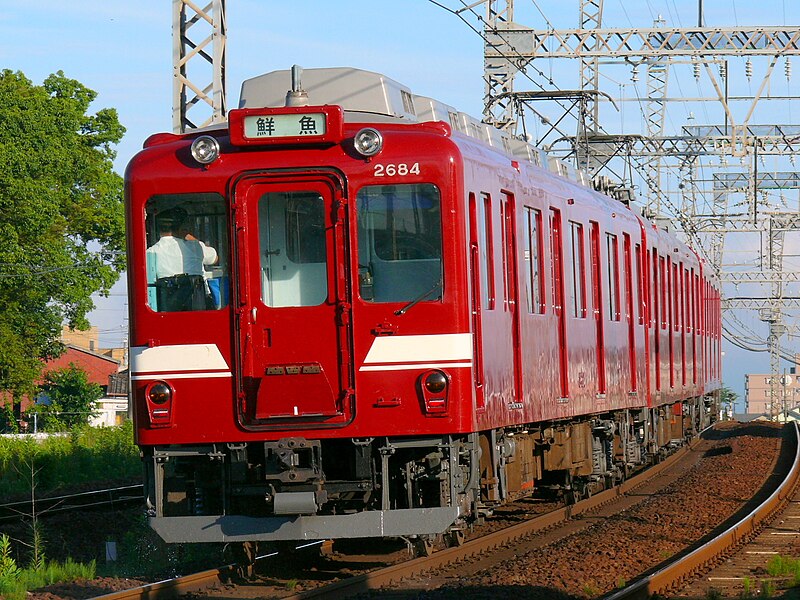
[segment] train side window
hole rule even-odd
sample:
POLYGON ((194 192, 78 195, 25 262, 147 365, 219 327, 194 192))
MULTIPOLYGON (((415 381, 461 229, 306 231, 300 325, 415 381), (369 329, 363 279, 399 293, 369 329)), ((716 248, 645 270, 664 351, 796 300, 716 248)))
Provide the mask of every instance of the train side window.
POLYGON ((151 196, 145 206, 147 297, 148 307, 157 312, 178 312, 221 309, 228 305, 229 292, 227 207, 223 197, 215 193, 194 193, 151 196))
POLYGON ((652 284, 651 291, 650 326, 658 328, 659 318, 660 303, 659 290, 659 261, 656 250, 654 247, 650 254, 652 258, 652 265, 651 274, 652 284))
POLYGON ((542 218, 541 211, 530 207, 524 207, 524 214, 526 230, 524 237, 524 256, 526 271, 527 306, 529 314, 541 314, 545 312, 543 267, 542 244, 542 218))
POLYGON ((691 278, 689 269, 684 269, 684 312, 685 318, 684 325, 687 332, 692 334, 693 328, 693 324, 691 314, 691 278))
POLYGON ((441 301, 443 292, 441 203, 439 189, 432 184, 400 184, 361 187, 357 195, 358 258, 361 299, 371 302, 441 301), (364 281, 370 281, 368 288, 364 281))
POLYGON ((618 240, 616 235, 608 233, 606 234, 608 263, 608 276, 609 302, 608 306, 609 310, 609 319, 613 321, 619 321, 621 317, 620 304, 619 271, 619 263, 618 240))
POLYGON ((635 268, 634 281, 636 282, 635 286, 638 296, 637 308, 638 324, 640 325, 644 324, 645 304, 644 276, 643 265, 642 249, 640 244, 635 244, 634 248, 635 262, 635 268))
POLYGON ((661 301, 661 329, 667 329, 668 298, 667 287, 667 283, 668 275, 665 258, 663 257, 659 257, 659 271, 660 279, 661 301))
POLYGON ((492 203, 490 194, 484 192, 480 194, 483 199, 482 209, 479 213, 480 225, 483 229, 484 239, 482 270, 481 276, 485 286, 483 299, 487 310, 494 310, 496 302, 495 273, 494 264, 494 244, 492 210, 492 203))
POLYGON ((584 237, 582 224, 570 221, 572 265, 572 316, 578 318, 585 318, 587 313, 586 303, 585 282, 584 237))
POLYGON ((680 265, 674 261, 672 264, 672 278, 673 286, 672 290, 673 296, 673 328, 675 332, 679 332, 681 325, 681 317, 682 317, 680 309, 682 304, 681 300, 682 294, 682 290, 680 270, 680 265))

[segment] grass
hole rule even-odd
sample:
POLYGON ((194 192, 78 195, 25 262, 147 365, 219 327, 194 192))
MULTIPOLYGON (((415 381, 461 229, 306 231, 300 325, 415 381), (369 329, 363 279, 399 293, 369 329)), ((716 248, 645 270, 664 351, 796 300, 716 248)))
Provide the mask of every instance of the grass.
POLYGON ((0 598, 7 600, 25 600, 28 591, 56 583, 70 582, 81 579, 93 579, 95 575, 95 563, 81 564, 68 559, 63 563, 41 561, 36 567, 20 568, 12 556, 10 538, 4 534, 0 538, 0 598))
POLYGON ((105 428, 81 427, 61 436, 54 436, 41 440, 30 438, 0 437, 0 501, 20 497, 27 497, 30 493, 30 465, 35 465, 37 472, 37 495, 46 495, 77 484, 113 480, 119 481, 140 478, 142 470, 138 449, 133 442, 132 424, 128 422, 121 427, 105 428))
POLYGON ((57 583, 64 583, 85 579, 89 580, 95 578, 95 563, 83 564, 68 559, 64 563, 50 562, 40 569, 21 569, 17 578, 0 577, 0 596, 6 600, 25 600, 28 591, 57 583))
POLYGON ((582 588, 582 591, 584 595, 590 598, 594 598, 600 595, 601 591, 593 581, 589 581, 584 584, 582 588))
POLYGON ((778 555, 771 558, 766 569, 769 575, 776 577, 792 577, 793 581, 793 585, 800 585, 800 559, 782 555, 778 555))
MULTIPOLYGON (((83 484, 131 480, 141 478, 141 465, 138 448, 134 445, 132 423, 127 423, 121 427, 107 428, 82 427, 61 435, 44 438, 0 436, 0 502, 30 497, 32 486, 37 496, 51 494, 83 484)), ((0 534, 0 598, 7 600, 25 600, 28 591, 57 583, 66 583, 81 579, 93 579, 96 574, 96 565, 94 561, 87 564, 79 563, 69 558, 62 562, 46 560, 41 537, 30 541, 38 550, 32 553, 29 566, 23 567, 15 561, 10 537, 0 534)))

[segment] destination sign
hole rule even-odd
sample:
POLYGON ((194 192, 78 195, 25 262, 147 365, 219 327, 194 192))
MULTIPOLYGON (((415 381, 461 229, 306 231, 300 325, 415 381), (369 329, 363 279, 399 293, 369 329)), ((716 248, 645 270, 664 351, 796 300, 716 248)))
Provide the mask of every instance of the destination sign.
POLYGON ((274 114, 252 115, 244 117, 244 137, 249 139, 315 137, 326 135, 326 113, 292 113, 290 114, 274 114))

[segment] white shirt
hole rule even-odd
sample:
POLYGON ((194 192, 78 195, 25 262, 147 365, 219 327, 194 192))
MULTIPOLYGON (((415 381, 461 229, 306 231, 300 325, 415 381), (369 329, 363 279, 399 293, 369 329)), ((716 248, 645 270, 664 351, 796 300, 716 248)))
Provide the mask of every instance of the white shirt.
POLYGON ((203 265, 210 265, 215 263, 217 259, 217 254, 214 248, 207 246, 198 240, 187 240, 169 235, 164 235, 154 245, 147 249, 148 274, 152 276, 152 268, 155 272, 155 279, 181 274, 196 275, 204 275, 203 265))

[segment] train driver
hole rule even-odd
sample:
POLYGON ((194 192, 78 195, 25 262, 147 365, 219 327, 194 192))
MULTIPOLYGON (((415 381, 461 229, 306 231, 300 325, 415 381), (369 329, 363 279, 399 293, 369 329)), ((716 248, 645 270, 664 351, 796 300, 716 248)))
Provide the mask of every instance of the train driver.
POLYGON ((155 288, 155 309, 162 312, 205 310, 213 306, 204 276, 204 265, 216 264, 218 258, 216 250, 197 239, 188 232, 186 211, 180 208, 173 208, 160 213, 157 217, 159 240, 147 249, 148 286, 155 288))

